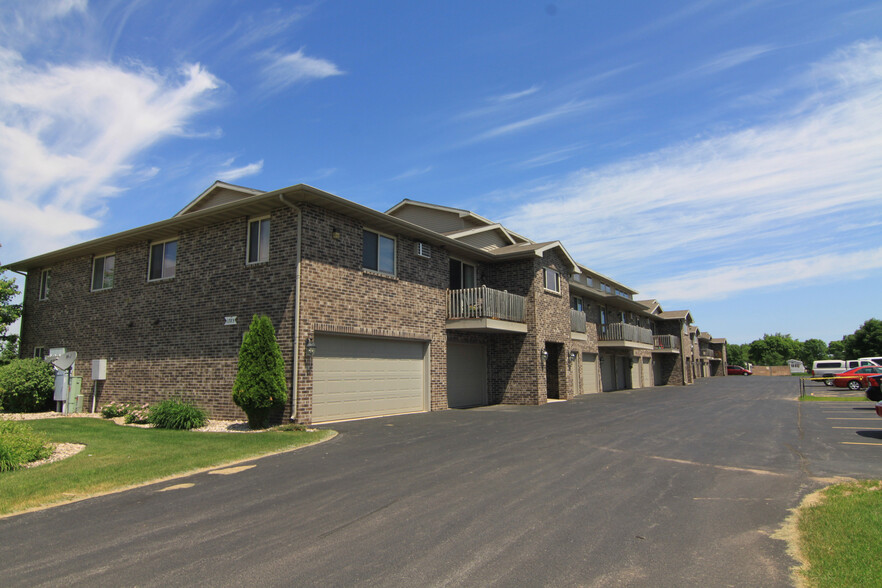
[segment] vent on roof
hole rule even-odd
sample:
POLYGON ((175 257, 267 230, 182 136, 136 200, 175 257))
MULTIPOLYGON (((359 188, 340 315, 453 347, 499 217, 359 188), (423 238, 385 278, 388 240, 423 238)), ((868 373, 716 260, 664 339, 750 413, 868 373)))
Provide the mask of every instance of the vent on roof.
POLYGON ((422 242, 416 242, 416 255, 427 258, 431 258, 431 250, 430 245, 422 242))

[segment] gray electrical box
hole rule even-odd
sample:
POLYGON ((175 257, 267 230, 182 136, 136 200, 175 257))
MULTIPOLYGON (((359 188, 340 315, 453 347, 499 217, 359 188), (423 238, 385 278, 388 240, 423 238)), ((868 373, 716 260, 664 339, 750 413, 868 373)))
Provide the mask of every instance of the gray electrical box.
POLYGON ((93 359, 91 363, 92 371, 91 379, 94 381, 102 380, 106 380, 107 360, 105 359, 93 359))

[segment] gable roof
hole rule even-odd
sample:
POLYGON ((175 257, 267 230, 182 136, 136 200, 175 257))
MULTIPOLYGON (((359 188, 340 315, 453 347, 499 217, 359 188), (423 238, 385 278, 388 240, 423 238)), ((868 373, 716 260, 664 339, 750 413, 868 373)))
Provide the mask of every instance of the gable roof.
POLYGON ((206 209, 216 205, 224 204, 244 198, 264 193, 263 191, 259 190, 231 184, 217 180, 209 188, 204 191, 174 216, 180 216, 194 211, 206 209))
POLYGON ((515 259, 533 256, 541 258, 546 251, 557 250, 561 253, 570 266, 571 272, 576 274, 581 273, 580 267, 566 250, 560 241, 553 241, 542 243, 527 243, 511 245, 494 249, 489 252, 493 257, 500 260, 507 259, 515 259))
POLYGON ((462 240, 463 238, 490 231, 495 232, 501 236, 503 240, 508 242, 510 244, 518 243, 501 224, 495 223, 495 224, 457 231, 454 231, 443 233, 447 236, 455 239, 462 240))
POLYGON ((693 321, 689 310, 678 310, 676 311, 667 311, 658 313, 657 317, 664 319, 684 319, 688 322, 693 321))

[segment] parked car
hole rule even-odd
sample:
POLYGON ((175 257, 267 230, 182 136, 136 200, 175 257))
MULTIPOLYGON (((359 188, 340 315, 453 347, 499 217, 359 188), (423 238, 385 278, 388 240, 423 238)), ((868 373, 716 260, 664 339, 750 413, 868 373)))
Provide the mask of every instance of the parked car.
POLYGON ((863 358, 851 360, 818 360, 812 363, 812 376, 816 378, 824 378, 824 385, 831 386, 834 384, 833 377, 844 372, 860 367, 871 366, 877 365, 871 360, 874 358, 863 358))
POLYGON ((749 370, 740 366, 734 365, 727 365, 727 375, 752 375, 752 372, 749 370))
POLYGON ((882 374, 882 367, 876 366, 867 366, 853 369, 843 372, 833 378, 834 385, 838 387, 847 387, 852 390, 858 390, 867 386, 867 378, 872 375, 882 374))
POLYGON ((860 364, 862 366, 869 364, 864 362, 871 362, 872 364, 882 366, 882 357, 867 357, 863 358, 859 358, 860 364))
POLYGON ((868 377, 868 382, 867 389, 865 393, 867 398, 872 401, 877 402, 882 401, 882 374, 878 375, 873 375, 868 377))

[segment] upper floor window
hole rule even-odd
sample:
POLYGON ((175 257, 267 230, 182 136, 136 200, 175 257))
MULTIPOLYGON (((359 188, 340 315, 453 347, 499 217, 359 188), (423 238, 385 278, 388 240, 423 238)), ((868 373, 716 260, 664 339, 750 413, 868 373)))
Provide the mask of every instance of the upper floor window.
POLYGON ((114 254, 104 255, 93 259, 91 290, 94 291, 112 288, 114 274, 115 258, 114 254))
POLYGON ((249 223, 248 234, 248 246, 247 263, 253 263, 264 262, 268 261, 269 251, 270 218, 264 218, 250 221, 249 223))
POLYGON ((369 270, 375 271, 391 275, 395 275, 395 255, 396 243, 395 239, 369 230, 363 230, 363 268, 369 270))
POLYGON ((546 290, 559 293, 560 291, 560 273, 550 268, 543 268, 544 287, 546 290))
POLYGON ((177 240, 174 240, 151 245, 148 280, 157 280, 175 277, 175 272, 177 245, 177 240))
POLYGON ((449 289, 462 289, 475 287, 476 283, 476 270, 475 266, 455 259, 450 259, 449 263, 450 277, 449 289))
POLYGON ((46 269, 41 271, 39 290, 39 300, 47 300, 49 293, 49 285, 51 274, 51 269, 46 269))
POLYGON ((584 311, 584 307, 583 300, 581 297, 573 297, 572 302, 572 308, 575 310, 580 311, 584 311))
POLYGON ((608 284, 600 282, 600 290, 603 292, 608 293, 612 293, 612 289, 608 284))

